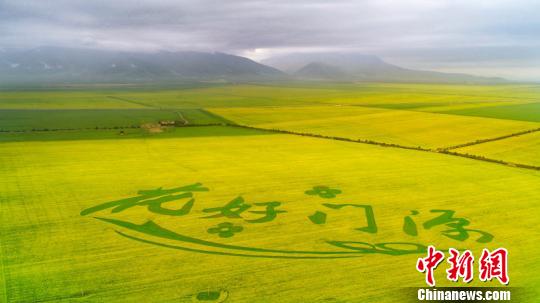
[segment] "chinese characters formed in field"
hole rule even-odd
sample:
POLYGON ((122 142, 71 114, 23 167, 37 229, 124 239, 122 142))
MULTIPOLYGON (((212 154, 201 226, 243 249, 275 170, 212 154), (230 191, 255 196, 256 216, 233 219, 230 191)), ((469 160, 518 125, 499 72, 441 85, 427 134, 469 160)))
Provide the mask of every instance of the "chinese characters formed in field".
MULTIPOLYGON (((349 258, 372 253, 392 255, 414 254, 428 252, 428 248, 423 244, 404 241, 373 243, 362 241, 362 235, 377 235, 381 230, 375 214, 378 210, 370 204, 343 198, 343 190, 334 187, 319 185, 298 193, 311 200, 311 213, 303 214, 296 210, 287 208, 287 204, 280 200, 247 201, 242 194, 222 203, 213 203, 213 207, 202 207, 205 203, 201 201, 199 195, 211 190, 200 183, 166 189, 161 187, 156 189, 138 191, 137 196, 107 202, 82 210, 80 215, 107 214, 95 218, 114 225, 118 228, 117 233, 127 238, 149 244, 184 250, 217 254, 280 258, 349 258), (351 239, 326 239, 322 242, 329 245, 330 250, 294 250, 239 246, 218 242, 238 239, 246 232, 271 223, 279 224, 284 216, 293 216, 295 221, 331 229, 335 218, 347 218, 351 224, 351 239), (168 222, 177 223, 185 218, 197 222, 189 226, 196 228, 200 227, 205 236, 194 237, 177 232, 163 224, 168 222), (139 213, 146 211, 153 217, 142 224, 108 217, 129 210, 139 213), (183 245, 169 244, 170 240, 183 245)), ((432 217, 423 222, 417 222, 421 211, 413 210, 403 218, 402 235, 412 238, 416 237, 425 230, 442 229, 441 235, 455 241, 463 242, 471 238, 480 243, 492 242, 493 235, 481 230, 469 228, 470 221, 456 216, 455 210, 434 209, 429 211, 432 217)), ((484 266, 486 270, 485 279, 489 279, 493 273, 503 272, 505 269, 494 266, 493 262, 500 259, 500 255, 485 255, 484 266)), ((434 267, 433 262, 439 262, 437 252, 432 252, 435 259, 419 264, 419 269, 429 274, 434 267)), ((452 257, 464 268, 470 264, 469 255, 452 257)), ((455 278, 469 279, 468 273, 461 268, 451 274, 455 278)), ((265 232, 272 230, 265 227, 265 232)))

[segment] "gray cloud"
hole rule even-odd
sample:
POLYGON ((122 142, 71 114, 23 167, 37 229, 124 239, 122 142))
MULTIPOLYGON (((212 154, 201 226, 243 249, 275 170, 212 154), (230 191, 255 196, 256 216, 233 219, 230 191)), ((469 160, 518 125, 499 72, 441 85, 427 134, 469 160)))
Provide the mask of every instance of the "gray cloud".
POLYGON ((536 17, 540 9, 540 2, 521 0, 508 1, 494 0, 411 0, 407 1, 369 0, 360 1, 344 0, 325 1, 319 0, 183 0, 92 0, 0 0, 0 48, 17 47, 28 48, 46 45, 144 51, 167 50, 192 50, 228 52, 260 59, 277 54, 299 51, 347 50, 379 55, 392 62, 410 67, 450 71, 459 71, 502 76, 518 79, 540 79, 540 18, 536 17))

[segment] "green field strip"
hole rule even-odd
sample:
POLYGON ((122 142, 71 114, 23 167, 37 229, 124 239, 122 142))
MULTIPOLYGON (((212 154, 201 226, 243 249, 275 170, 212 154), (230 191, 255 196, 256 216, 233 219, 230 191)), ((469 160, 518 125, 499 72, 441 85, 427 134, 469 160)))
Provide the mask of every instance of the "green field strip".
POLYGON ((176 120, 177 116, 173 111, 150 109, 83 109, 79 110, 71 109, 59 110, 55 109, 47 110, 13 110, 0 110, 0 130, 4 131, 31 130, 64 129, 101 128, 126 127, 136 127, 146 123, 156 123, 162 120, 176 120))
POLYGON ((26 91, 12 92, 14 91, 4 92, 0 91, 0 109, 25 109, 29 110, 46 109, 52 110, 53 109, 125 109, 134 108, 143 109, 148 107, 139 104, 127 102, 126 101, 108 98, 103 92, 97 91, 60 91, 26 91))
POLYGON ((537 97, 517 97, 509 95, 505 95, 503 96, 495 94, 473 94, 453 93, 449 93, 439 92, 441 93, 432 92, 420 91, 419 94, 428 95, 452 96, 459 97, 474 97, 491 98, 500 99, 498 98, 517 100, 537 101, 540 99, 537 97))
POLYGON ((155 133, 151 133, 141 128, 95 129, 43 131, 33 131, 0 133, 0 143, 14 142, 59 141, 105 140, 123 140, 140 138, 145 139, 187 138, 198 137, 216 137, 266 135, 272 135, 272 132, 260 130, 238 129, 234 129, 218 125, 187 125, 180 127, 166 128, 161 132, 155 133))
POLYGON ((0 130, 0 134, 14 134, 37 133, 42 133, 44 134, 49 133, 69 131, 91 131, 116 130, 139 129, 142 127, 138 126, 132 125, 134 126, 121 126, 101 127, 97 126, 93 127, 66 128, 47 128, 49 127, 41 128, 26 129, 4 130, 0 130))
POLYGON ((122 97, 114 96, 106 96, 109 98, 130 103, 144 106, 150 108, 162 110, 172 111, 176 113, 183 125, 194 124, 203 124, 224 122, 225 123, 233 123, 230 121, 228 121, 222 117, 211 113, 201 108, 180 108, 172 107, 168 108, 160 107, 156 105, 122 97), (207 119, 204 119, 203 116, 207 116, 207 119), (197 121, 199 120, 204 120, 201 122, 197 121), (196 114, 200 113, 201 115, 196 114))
POLYGON ((448 110, 443 112, 448 114, 468 116, 479 117, 483 117, 501 119, 536 122, 540 122, 540 102, 532 102, 534 103, 529 103, 509 105, 482 107, 467 109, 448 110))

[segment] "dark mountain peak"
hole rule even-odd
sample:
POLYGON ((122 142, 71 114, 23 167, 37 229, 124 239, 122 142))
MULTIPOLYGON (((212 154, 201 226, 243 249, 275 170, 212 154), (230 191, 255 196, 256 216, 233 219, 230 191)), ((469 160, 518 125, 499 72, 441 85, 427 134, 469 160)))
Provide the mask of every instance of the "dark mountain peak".
POLYGON ((356 66, 361 65, 372 65, 385 64, 378 56, 349 52, 319 52, 317 53, 297 53, 286 55, 269 58, 262 61, 263 64, 269 65, 290 73, 294 73, 309 64, 314 62, 327 64, 328 65, 333 65, 341 68, 350 66, 351 64, 356 66))
POLYGON ((321 62, 311 62, 300 69, 294 73, 294 76, 307 79, 315 79, 320 80, 333 79, 337 80, 342 79, 346 79, 349 75, 341 69, 335 66, 326 64, 321 62))

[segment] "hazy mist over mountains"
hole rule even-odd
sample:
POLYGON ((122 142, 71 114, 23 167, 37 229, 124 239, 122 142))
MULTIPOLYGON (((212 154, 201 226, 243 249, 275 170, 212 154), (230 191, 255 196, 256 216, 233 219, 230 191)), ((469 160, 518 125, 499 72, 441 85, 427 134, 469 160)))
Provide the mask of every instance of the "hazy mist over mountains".
POLYGON ((505 80, 493 77, 481 77, 464 74, 450 73, 445 73, 407 69, 388 63, 376 56, 347 52, 326 52, 324 53, 300 53, 270 58, 261 62, 263 63, 272 66, 303 79, 320 80, 371 81, 423 82, 444 82, 457 83, 470 82, 475 83, 498 82, 505 80))
POLYGON ((50 47, 43 47, 27 50, 0 50, 0 80, 6 83, 50 83, 65 82, 69 83, 86 82, 94 83, 117 82, 148 82, 193 80, 216 81, 265 81, 288 80, 355 81, 439 82, 456 83, 487 83, 504 81, 499 78, 480 77, 463 74, 454 74, 406 69, 385 62, 376 56, 353 53, 331 52, 321 53, 293 54, 270 58, 259 63, 244 57, 220 53, 210 53, 186 51, 172 52, 123 52, 119 51, 50 47))

